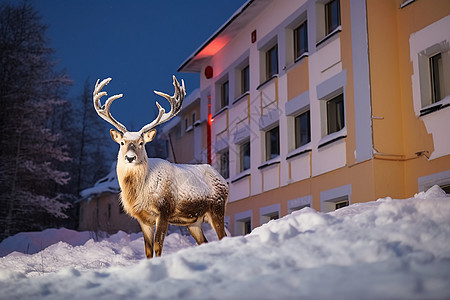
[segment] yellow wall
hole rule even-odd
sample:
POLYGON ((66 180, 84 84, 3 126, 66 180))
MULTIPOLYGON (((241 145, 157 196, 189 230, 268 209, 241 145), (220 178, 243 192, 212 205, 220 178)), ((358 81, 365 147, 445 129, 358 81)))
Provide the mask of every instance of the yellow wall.
POLYGON ((321 175, 297 182, 256 195, 232 202, 227 204, 226 215, 230 217, 230 232, 234 233, 234 214, 252 209, 253 210, 252 223, 253 228, 260 226, 259 209, 271 205, 280 203, 280 218, 288 214, 287 203, 290 200, 306 196, 312 195, 313 207, 315 210, 320 211, 320 192, 350 184, 352 185, 351 203, 373 201, 377 199, 374 195, 373 174, 373 160, 369 160, 355 165, 350 168, 346 167, 335 170, 321 175))
POLYGON ((434 151, 433 137, 428 133, 422 120, 415 115, 413 106, 412 85, 411 78, 413 70, 410 55, 409 39, 412 34, 446 16, 450 13, 450 1, 443 0, 429 1, 418 0, 400 9, 401 1, 381 0, 367 0, 370 71, 372 100, 372 114, 377 117, 383 117, 383 120, 373 120, 374 148, 384 155, 376 155, 374 166, 376 197, 382 197, 387 196, 403 198, 410 197, 418 192, 417 178, 428 175, 448 170, 450 166, 450 155, 431 161, 423 157, 417 157, 416 153, 420 151, 427 151, 428 155, 434 151))
POLYGON ((308 61, 308 57, 303 57, 300 62, 287 73, 287 97, 288 101, 301 94, 309 90, 309 80, 308 61))

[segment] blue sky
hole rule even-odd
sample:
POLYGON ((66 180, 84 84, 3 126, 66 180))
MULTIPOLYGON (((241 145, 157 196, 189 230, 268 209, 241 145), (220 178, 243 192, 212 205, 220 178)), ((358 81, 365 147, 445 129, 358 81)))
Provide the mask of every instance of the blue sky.
POLYGON ((50 46, 56 50, 55 58, 59 61, 58 69, 65 68, 70 77, 75 81, 69 92, 69 97, 74 99, 81 94, 86 78, 93 86, 98 78, 114 78, 106 88, 108 94, 123 93, 124 97, 115 101, 111 109, 113 116, 121 122, 131 131, 136 131, 153 119, 156 113, 156 99, 165 107, 166 100, 154 94, 152 90, 158 90, 173 95, 172 74, 185 80, 188 93, 199 86, 199 74, 177 73, 177 69, 187 57, 191 54, 225 22, 246 0, 210 1, 206 0, 196 1, 171 0, 167 1, 152 1, 136 0, 132 1, 106 0, 69 0, 65 1, 49 0, 32 0, 31 2, 42 16, 42 22, 50 25, 46 35, 50 40, 50 46))

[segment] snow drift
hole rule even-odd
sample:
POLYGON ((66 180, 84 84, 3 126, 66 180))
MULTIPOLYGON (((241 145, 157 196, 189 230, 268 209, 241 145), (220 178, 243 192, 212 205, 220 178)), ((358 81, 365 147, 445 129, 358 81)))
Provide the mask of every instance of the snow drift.
MULTIPOLYGON (((64 298, 95 299, 149 298, 154 299, 270 299, 422 299, 450 297, 450 198, 436 185, 425 193, 420 193, 411 199, 397 200, 389 198, 362 204, 355 204, 332 213, 324 214, 307 208, 261 226, 247 236, 226 238, 221 241, 195 246, 190 238, 176 233, 167 236, 162 257, 149 260, 145 259, 142 235, 129 235, 122 232, 97 242, 91 239, 83 243, 81 238, 79 244, 60 241, 35 254, 12 253, 0 259, 0 299, 26 298, 60 299, 64 298)), ((14 237, 0 244, 1 250, 14 243, 14 237)))

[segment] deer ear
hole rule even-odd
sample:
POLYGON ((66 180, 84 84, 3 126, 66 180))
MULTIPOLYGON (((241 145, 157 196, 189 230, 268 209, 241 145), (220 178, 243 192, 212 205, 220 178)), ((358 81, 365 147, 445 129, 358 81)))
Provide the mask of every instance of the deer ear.
POLYGON ((155 129, 151 129, 153 130, 148 131, 143 134, 143 138, 145 143, 151 142, 154 138, 156 134, 156 130, 155 129))
POLYGON ((110 133, 113 140, 118 143, 120 144, 121 140, 123 137, 123 135, 121 133, 114 129, 110 129, 110 133))

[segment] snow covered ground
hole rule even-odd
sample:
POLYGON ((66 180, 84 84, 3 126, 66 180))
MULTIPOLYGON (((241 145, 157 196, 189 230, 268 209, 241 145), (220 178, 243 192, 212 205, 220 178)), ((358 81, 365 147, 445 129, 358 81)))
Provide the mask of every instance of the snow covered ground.
MULTIPOLYGON (((167 236, 161 258, 145 259, 142 235, 136 234, 129 235, 122 232, 97 241, 86 232, 79 233, 64 229, 44 231, 40 233, 23 233, 7 239, 0 244, 0 266, 0 299, 123 299, 127 298, 144 299, 450 299, 450 197, 436 186, 425 193, 421 193, 410 199, 398 200, 387 198, 364 204, 355 204, 332 213, 324 214, 307 208, 259 227, 247 236, 228 238, 195 247, 191 238, 175 233, 167 236), (23 254, 13 249, 35 254, 23 254)), ((207 238, 215 235, 211 230, 207 238)))

